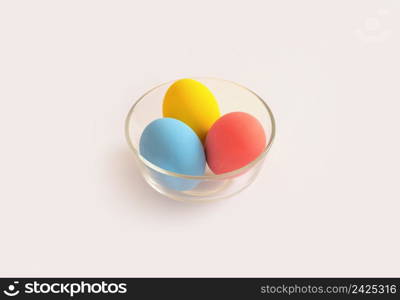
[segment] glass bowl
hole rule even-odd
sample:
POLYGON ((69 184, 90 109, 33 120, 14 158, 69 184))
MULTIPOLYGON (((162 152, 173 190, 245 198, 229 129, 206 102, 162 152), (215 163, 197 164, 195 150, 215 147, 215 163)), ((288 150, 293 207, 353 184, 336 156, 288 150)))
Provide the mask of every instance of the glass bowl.
POLYGON ((257 94, 243 86, 230 81, 213 78, 192 78, 205 84, 215 96, 219 104, 221 115, 237 111, 246 112, 257 118, 265 130, 267 141, 264 151, 254 160, 242 168, 230 172, 217 175, 212 173, 207 166, 204 176, 194 176, 176 173, 161 168, 153 164, 139 154, 139 145, 140 137, 145 127, 154 120, 162 117, 162 108, 163 98, 168 88, 174 81, 161 84, 148 91, 133 104, 127 116, 125 124, 125 132, 128 143, 136 158, 142 175, 147 183, 158 192, 172 199, 182 201, 209 201, 228 197, 237 194, 251 184, 258 174, 275 137, 275 122, 273 114, 268 105, 257 94), (184 185, 196 187, 190 190, 180 191, 168 188, 164 182, 170 179, 181 181, 184 185))

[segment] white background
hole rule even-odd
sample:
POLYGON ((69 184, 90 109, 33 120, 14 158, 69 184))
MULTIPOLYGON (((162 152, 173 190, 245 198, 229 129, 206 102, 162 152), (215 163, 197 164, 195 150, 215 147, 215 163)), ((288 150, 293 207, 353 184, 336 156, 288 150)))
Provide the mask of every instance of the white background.
POLYGON ((400 114, 400 1, 217 1, 213 0, 201 1, 7 1, 0 0, 0 276, 400 276, 400 188, 400 143, 399 138, 400 114), (277 138, 260 176, 247 190, 230 199, 206 204, 185 204, 163 198, 144 183, 124 139, 123 126, 125 115, 136 98, 158 83, 188 76, 212 76, 236 81, 251 88, 267 100, 277 117, 277 138))

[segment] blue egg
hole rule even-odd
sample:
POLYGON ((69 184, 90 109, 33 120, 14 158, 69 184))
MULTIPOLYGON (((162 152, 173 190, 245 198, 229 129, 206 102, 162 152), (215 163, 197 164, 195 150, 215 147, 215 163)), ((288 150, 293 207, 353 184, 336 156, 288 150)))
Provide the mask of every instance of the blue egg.
MULTIPOLYGON (((204 174, 206 163, 203 146, 197 135, 191 128, 181 121, 171 118, 160 118, 150 123, 144 130, 141 136, 139 146, 141 155, 147 160, 159 167, 173 172, 188 175, 199 176, 204 174)), ((159 184, 171 189, 180 191, 193 189, 198 184, 198 180, 185 179, 154 172, 153 174, 159 184)))

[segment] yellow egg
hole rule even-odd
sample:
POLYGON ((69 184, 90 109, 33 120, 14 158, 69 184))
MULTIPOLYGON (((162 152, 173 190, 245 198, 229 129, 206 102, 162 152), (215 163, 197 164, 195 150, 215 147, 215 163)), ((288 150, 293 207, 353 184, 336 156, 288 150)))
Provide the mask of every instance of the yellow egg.
POLYGON ((214 96, 208 88, 204 84, 192 79, 180 79, 172 84, 167 91, 164 97, 163 108, 163 116, 177 119, 185 123, 192 128, 203 142, 209 129, 220 116, 220 112, 218 104, 214 96))

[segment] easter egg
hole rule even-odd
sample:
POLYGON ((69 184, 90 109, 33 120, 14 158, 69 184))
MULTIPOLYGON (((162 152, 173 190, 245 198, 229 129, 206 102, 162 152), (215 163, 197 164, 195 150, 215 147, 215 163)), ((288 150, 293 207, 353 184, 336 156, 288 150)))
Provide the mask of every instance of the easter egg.
POLYGON ((192 128, 196 133, 203 143, 209 129, 220 116, 220 112, 218 104, 214 96, 206 86, 200 82, 192 79, 180 79, 182 80, 175 81, 168 89, 164 97, 163 104, 163 116, 177 119, 183 122, 192 128))
POLYGON ((205 143, 205 149, 208 166, 216 174, 226 173, 243 167, 254 160, 262 153, 266 146, 266 136, 263 128, 259 121, 254 117, 247 113, 241 112, 232 112, 223 116, 215 122, 208 132, 205 143))
MULTIPOLYGON (((192 129, 181 121, 171 118, 160 118, 149 123, 141 134, 139 145, 139 149, 141 156, 153 164, 163 169, 177 173, 196 176, 204 174, 205 164, 206 166, 204 149, 202 144, 198 137, 192 129)), ((153 170, 153 177, 157 179, 158 183, 168 188, 176 190, 188 190, 192 189, 198 184, 197 180, 181 178, 160 173, 153 170)))

